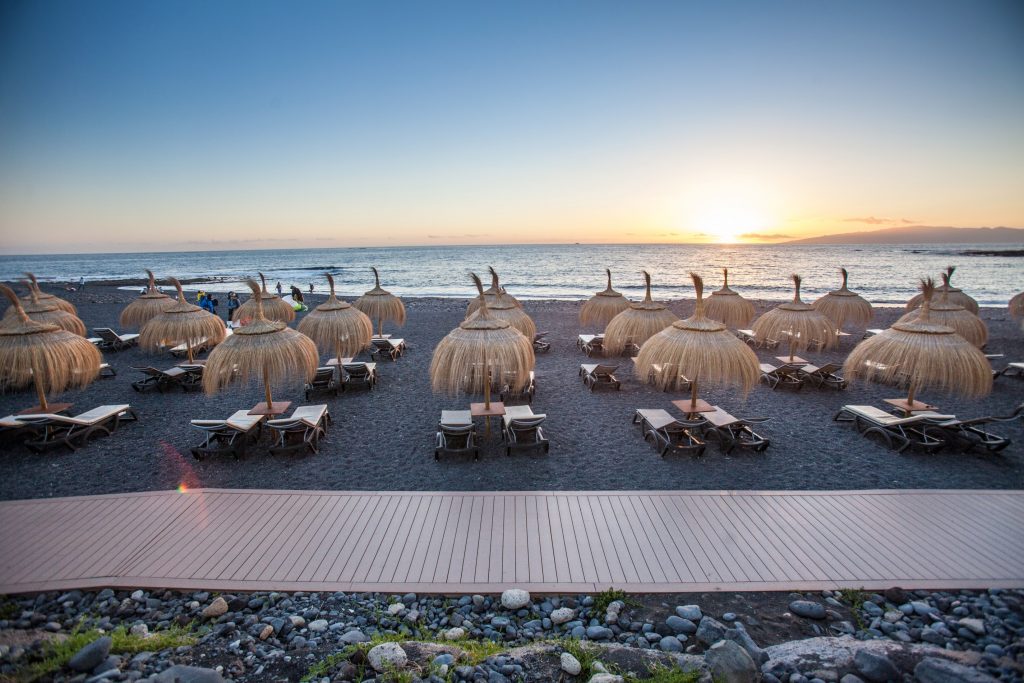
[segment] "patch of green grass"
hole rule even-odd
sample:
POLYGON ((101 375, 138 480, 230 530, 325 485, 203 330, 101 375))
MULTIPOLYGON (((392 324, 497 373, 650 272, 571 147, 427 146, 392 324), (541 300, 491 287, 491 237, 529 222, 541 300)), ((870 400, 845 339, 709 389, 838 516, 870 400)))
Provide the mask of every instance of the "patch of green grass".
POLYGON ((168 629, 154 632, 147 638, 131 635, 127 628, 120 626, 108 633, 102 633, 96 629, 75 629, 64 639, 55 639, 44 645, 40 655, 14 672, 10 679, 11 681, 28 683, 60 669, 81 649, 98 638, 108 634, 112 640, 111 653, 120 654, 133 654, 144 651, 158 652, 165 649, 194 644, 198 638, 190 627, 174 626, 168 629))
POLYGON ((859 609, 864 602, 868 600, 870 594, 862 589, 841 589, 839 592, 839 601, 851 607, 859 609))
POLYGON ((605 613, 609 605, 616 600, 621 601, 625 604, 636 606, 638 603, 629 599, 625 591, 609 587, 609 588, 595 595, 593 608, 596 614, 601 615, 605 613))
POLYGON ((593 665, 598 659, 598 648, 577 639, 572 638, 568 638, 556 642, 562 649, 576 658, 581 663, 581 673, 576 677, 580 680, 588 681, 594 672, 593 665))
POLYGON ((5 596, 0 596, 0 620, 14 620, 19 616, 22 610, 18 604, 5 596))
POLYGON ((623 678, 628 683, 695 683, 701 679, 701 671, 696 669, 690 670, 684 670, 680 668, 663 666, 658 665, 648 670, 648 676, 643 678, 628 675, 623 678))

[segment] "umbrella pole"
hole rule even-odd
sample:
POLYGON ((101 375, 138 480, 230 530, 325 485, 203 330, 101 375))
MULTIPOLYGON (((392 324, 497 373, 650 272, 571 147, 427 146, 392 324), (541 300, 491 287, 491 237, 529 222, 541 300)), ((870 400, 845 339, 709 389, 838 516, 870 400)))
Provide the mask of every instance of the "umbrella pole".
POLYGON ((186 340, 187 354, 188 360, 190 364, 194 361, 193 351, 190 339, 186 340))
POLYGON ((792 330, 790 330, 789 339, 789 360, 791 364, 794 359, 794 348, 793 335, 792 330))
POLYGON ((263 369, 263 377, 265 389, 265 397, 267 405, 268 410, 272 410, 272 398, 269 377, 269 372, 266 366, 263 369))
POLYGON ((484 349, 483 361, 485 377, 484 380, 484 387, 485 409, 489 411, 490 410, 491 380, 491 376, 490 369, 487 363, 486 349, 484 349))
POLYGON ((912 380, 908 388, 908 395, 906 401, 909 407, 912 407, 914 403, 915 387, 912 380))
POLYGON ((38 380, 38 374, 33 367, 32 371, 33 377, 33 383, 35 387, 40 407, 44 413, 48 410, 45 394, 38 380))
POLYGON ((691 412, 695 413, 697 406, 698 384, 696 377, 691 383, 691 412))

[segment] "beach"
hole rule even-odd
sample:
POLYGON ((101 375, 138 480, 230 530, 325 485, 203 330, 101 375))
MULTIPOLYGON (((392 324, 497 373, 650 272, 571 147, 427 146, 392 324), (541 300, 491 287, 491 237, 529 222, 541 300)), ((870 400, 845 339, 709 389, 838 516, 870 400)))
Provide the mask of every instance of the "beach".
MULTIPOLYGON (((408 350, 397 362, 378 362, 380 381, 376 388, 315 397, 307 403, 326 403, 334 420, 318 454, 270 455, 267 436, 239 462, 226 455, 195 460, 189 450, 203 439, 189 420, 222 418, 257 403, 263 396, 260 386, 233 388, 211 397, 198 392, 136 393, 130 383, 144 377, 131 366, 171 367, 180 361, 167 354, 151 355, 136 348, 103 354, 118 374, 59 397, 75 404, 72 415, 103 404, 131 403, 141 419, 74 452, 59 448, 39 455, 8 443, 0 456, 6 475, 0 482, 1 500, 203 487, 326 490, 694 490, 994 488, 1009 489, 1024 487, 1024 424, 1019 420, 991 427, 1015 442, 999 454, 946 450, 933 454, 890 451, 832 419, 843 404, 882 405, 882 399, 903 396, 901 389, 860 382, 843 391, 806 386, 801 392, 775 391, 760 383, 745 399, 732 388, 701 386, 701 397, 739 417, 771 417, 758 431, 772 442, 764 454, 738 449, 728 456, 712 441, 702 458, 670 453, 662 459, 630 422, 636 408, 662 408, 679 417, 670 401, 684 397, 646 387, 634 375, 630 358, 615 358, 622 391, 588 391, 578 374, 580 363, 592 362, 575 345, 581 329, 576 318, 582 301, 528 301, 523 304, 551 345, 550 352, 537 355, 534 412, 548 415, 543 429, 550 442, 550 453, 523 451, 506 457, 496 421, 489 439, 481 434, 481 460, 449 455, 437 463, 432 456, 436 426, 442 409, 463 409, 479 398, 442 396, 431 393, 428 372, 433 347, 464 318, 465 299, 404 298, 409 318, 403 329, 385 325, 385 330, 405 339, 408 350)), ((989 396, 975 401, 925 392, 919 397, 963 418, 1008 414, 1023 400, 1024 381, 1000 377, 989 396)), ((136 293, 92 284, 80 293, 49 289, 75 304, 87 327, 118 327, 118 313, 136 293)), ((1019 325, 1001 308, 980 309, 991 335, 985 353, 1005 355, 992 361, 995 368, 1024 358, 1024 344, 1019 325)), ((842 362, 860 336, 846 337, 838 351, 800 353, 814 363, 842 362)), ((0 414, 12 414, 35 402, 31 390, 0 395, 0 414)), ((902 314, 902 309, 877 307, 872 327, 886 327, 902 314)), ((301 385, 277 388, 274 399, 305 403, 301 385)), ((668 303, 674 314, 684 318, 693 312, 693 299, 668 303)), ((761 361, 774 363, 781 350, 755 350, 761 361)), ((307 298, 311 308, 325 299, 315 294, 307 298)), ((756 302, 759 314, 776 303, 756 302)))

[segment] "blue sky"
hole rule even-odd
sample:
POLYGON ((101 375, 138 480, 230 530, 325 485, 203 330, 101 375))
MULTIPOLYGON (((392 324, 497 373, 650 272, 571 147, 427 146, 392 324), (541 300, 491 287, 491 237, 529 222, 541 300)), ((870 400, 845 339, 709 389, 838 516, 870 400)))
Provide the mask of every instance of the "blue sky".
POLYGON ((1024 225, 1024 2, 425 3, 52 1, 3 3, 0 20, 0 251, 51 251, 70 244, 89 249, 201 246, 208 241, 257 247, 333 242, 339 245, 543 241, 696 241, 752 234, 801 236, 862 228, 853 219, 949 225, 1024 225))

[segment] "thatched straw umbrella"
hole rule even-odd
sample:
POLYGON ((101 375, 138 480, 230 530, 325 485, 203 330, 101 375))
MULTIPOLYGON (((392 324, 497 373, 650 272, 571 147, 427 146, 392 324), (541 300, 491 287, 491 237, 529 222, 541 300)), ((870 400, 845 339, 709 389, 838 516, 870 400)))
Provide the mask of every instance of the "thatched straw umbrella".
POLYGON ((908 383, 907 409, 919 409, 923 404, 914 404, 915 392, 927 389, 936 389, 971 397, 980 397, 990 392, 992 384, 992 368, 982 352, 950 328, 933 322, 930 317, 931 302, 935 289, 933 279, 922 280, 922 303, 920 315, 912 322, 898 322, 888 329, 859 343, 849 355, 844 365, 845 376, 883 382, 904 381, 908 383))
POLYGON ((310 338, 326 353, 333 351, 338 359, 347 356, 353 356, 369 345, 373 334, 372 322, 366 314, 336 297, 334 279, 330 274, 326 274, 330 289, 330 295, 326 301, 307 314, 300 322, 297 329, 310 338))
POLYGON ((1021 292, 1013 297, 1009 302, 1008 309, 1011 316, 1016 317, 1024 317, 1024 292, 1021 292))
POLYGON ((737 384, 745 394, 758 380, 760 374, 758 357, 750 348, 729 332, 725 324, 706 316, 703 298, 703 280, 698 274, 691 273, 696 292, 696 308, 692 317, 673 323, 647 340, 636 359, 636 369, 639 376, 651 379, 662 390, 675 390, 684 375, 691 383, 691 412, 697 412, 698 381, 716 384, 737 384), (671 372, 653 373, 652 368, 655 363, 671 368, 671 372))
MULTIPOLYGON (((21 307, 24 313, 35 322, 54 325, 73 334, 86 337, 86 328, 83 322, 74 314, 60 307, 53 298, 43 299, 39 296, 40 292, 27 281, 22 281, 29 289, 29 296, 21 301, 21 307)), ((18 319, 18 313, 13 306, 8 308, 9 315, 5 317, 3 324, 14 324, 18 319)))
POLYGON ((189 363, 194 361, 193 347, 204 342, 209 345, 220 344, 226 337, 225 324, 221 319, 198 306, 188 303, 184 295, 180 282, 174 278, 168 278, 177 290, 177 301, 165 306, 162 312, 150 319, 140 330, 139 344, 145 351, 158 352, 163 348, 185 344, 189 363))
MULTIPOLYGON (((43 292, 39 287, 37 277, 32 273, 27 272, 23 274, 31 281, 30 289, 35 291, 40 301, 47 303, 55 303, 59 308, 77 316, 77 310, 75 306, 67 301, 54 295, 43 292)), ((27 301, 29 297, 22 297, 22 301, 27 301)))
POLYGON ((793 361, 795 351, 806 349, 813 343, 821 343, 823 348, 834 348, 838 340, 835 324, 826 316, 809 305, 802 302, 800 298, 800 290, 802 278, 795 274, 790 277, 794 283, 795 291, 793 300, 771 309, 754 321, 752 328, 757 339, 767 339, 780 340, 788 334, 789 356, 793 361))
MULTIPOLYGON (((943 285, 937 288, 936 293, 940 294, 944 291, 948 293, 950 302, 960 305, 975 315, 979 312, 979 307, 976 301, 971 297, 963 293, 960 289, 952 287, 948 282, 951 278, 956 269, 954 266, 948 266, 945 273, 948 277, 943 285)), ((905 311, 910 311, 921 306, 923 298, 921 294, 917 294, 908 301, 905 307, 905 311)))
POLYGON ((19 389, 34 383, 39 402, 38 411, 48 412, 46 394, 63 391, 68 388, 83 388, 94 380, 99 373, 102 357, 96 347, 84 338, 53 325, 32 320, 24 311, 18 298, 10 288, 0 284, 0 292, 10 300, 15 319, 0 326, 0 389, 19 389))
POLYGON ((722 288, 712 293, 704 309, 708 318, 721 321, 731 328, 742 328, 749 324, 755 314, 755 308, 753 304, 728 287, 728 269, 723 267, 724 283, 722 288))
POLYGON ((375 267, 371 267, 375 278, 375 287, 356 300, 352 305, 364 313, 373 321, 377 321, 378 334, 383 337, 383 322, 386 320, 395 322, 399 326, 404 325, 406 318, 406 312, 401 299, 380 287, 379 273, 375 267))
MULTIPOLYGON (((489 265, 488 269, 491 275, 491 286, 483 292, 484 299, 490 307, 496 302, 499 295, 504 295, 506 302, 510 302, 518 307, 522 307, 521 302, 507 292, 500 284, 499 277, 494 268, 489 265)), ((480 305, 480 296, 474 296, 469 301, 467 305, 467 310, 465 318, 467 319, 477 310, 480 305)))
MULTIPOLYGON (((938 295, 938 301, 933 301, 930 306, 929 319, 933 324, 945 326, 951 328, 959 335, 978 348, 983 348, 988 341, 988 332, 986 324, 976 315, 970 312, 960 305, 949 301, 949 291, 940 287, 935 290, 938 295)), ((897 322, 904 323, 918 319, 921 313, 921 309, 915 309, 903 315, 897 322)), ((943 273, 941 277, 947 286, 949 274, 943 273)))
POLYGON ((628 308, 615 316, 608 324, 605 330, 603 346, 606 353, 613 356, 621 354, 629 342, 640 346, 650 338, 679 319, 665 305, 652 300, 650 274, 643 270, 646 290, 645 297, 640 303, 631 302, 628 308))
POLYGON ((483 392, 486 409, 490 409, 492 375, 500 379, 511 378, 510 385, 514 391, 522 390, 529 383, 529 372, 533 369, 535 360, 531 338, 527 338, 505 321, 493 317, 490 313, 479 277, 472 273, 480 301, 478 313, 463 322, 439 342, 433 353, 430 369, 432 387, 435 392, 454 394, 462 392, 475 394, 483 392))
POLYGON ((146 270, 148 277, 148 285, 146 291, 131 302, 122 310, 119 320, 122 327, 135 327, 140 328, 152 318, 159 314, 169 305, 173 304, 173 300, 167 295, 157 289, 154 275, 151 270, 146 270))
POLYGON ((203 374, 203 386, 206 393, 212 394, 234 381, 248 382, 259 377, 264 385, 267 414, 278 414, 287 410, 287 404, 275 405, 272 399, 271 385, 290 380, 309 382, 315 374, 319 361, 316 345, 310 338, 281 322, 267 319, 263 312, 259 286, 253 279, 246 281, 257 303, 255 314, 248 324, 237 329, 233 335, 210 352, 203 374))
POLYGON ((239 321, 251 319, 256 316, 257 308, 261 308, 264 318, 288 323, 295 319, 295 312, 291 305, 284 301, 278 296, 268 291, 264 274, 258 273, 262 285, 260 291, 250 297, 247 301, 240 305, 233 318, 239 321))
POLYGON ((605 326, 614 317, 629 307, 629 301, 620 293, 612 289, 610 269, 606 269, 607 277, 607 289, 598 292, 587 301, 580 310, 579 319, 582 326, 605 326))
MULTIPOLYGON (((487 301, 487 308, 491 317, 498 320, 504 320, 521 333, 528 339, 532 341, 536 332, 536 326, 531 317, 507 295, 502 292, 495 295, 492 301, 487 301)), ((479 315, 480 307, 478 306, 475 312, 467 318, 471 319, 479 315)))
POLYGON ((846 268, 839 268, 842 275, 842 284, 840 289, 830 292, 812 303, 813 307, 832 321, 837 331, 842 329, 843 325, 848 322, 857 327, 862 328, 867 326, 872 320, 873 312, 871 304, 857 293, 851 291, 847 288, 848 274, 846 268))

